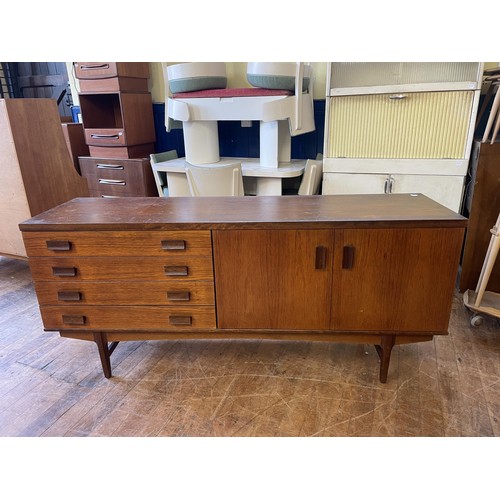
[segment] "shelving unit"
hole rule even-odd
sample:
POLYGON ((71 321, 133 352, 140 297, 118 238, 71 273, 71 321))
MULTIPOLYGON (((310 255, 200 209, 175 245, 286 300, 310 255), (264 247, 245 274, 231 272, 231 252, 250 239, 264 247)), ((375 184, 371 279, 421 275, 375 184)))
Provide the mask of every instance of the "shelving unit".
POLYGON ((75 73, 80 82, 80 91, 79 96, 85 139, 91 159, 84 157, 79 157, 80 169, 89 182, 90 193, 94 196, 157 196, 153 176, 150 168, 144 168, 145 163, 149 167, 149 155, 154 152, 155 134, 152 99, 148 89, 149 67, 148 63, 106 62, 76 62, 75 73), (111 170, 119 176, 110 178, 109 174, 111 170), (105 169, 97 165, 109 165, 105 169))

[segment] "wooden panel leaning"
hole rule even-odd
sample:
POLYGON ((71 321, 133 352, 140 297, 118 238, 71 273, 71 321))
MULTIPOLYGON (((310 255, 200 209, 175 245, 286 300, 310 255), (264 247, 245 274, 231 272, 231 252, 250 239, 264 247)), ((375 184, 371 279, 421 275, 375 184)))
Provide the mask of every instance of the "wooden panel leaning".
POLYGON ((120 340, 220 338, 275 339, 374 344, 380 357, 380 382, 387 381, 392 349, 397 345, 431 340, 434 335, 446 335, 466 219, 424 196, 403 194, 288 197, 224 197, 122 198, 114 200, 91 198, 73 200, 21 224, 45 330, 56 330, 63 336, 96 342, 106 378, 111 376, 110 355, 120 340))
POLYGON ((34 98, 28 99, 0 99, 0 170, 2 174, 2 181, 0 185, 0 254, 23 259, 27 256, 18 224, 27 218, 36 215, 73 198, 89 196, 86 180, 81 177, 75 168, 64 137, 56 103, 53 99, 34 98))

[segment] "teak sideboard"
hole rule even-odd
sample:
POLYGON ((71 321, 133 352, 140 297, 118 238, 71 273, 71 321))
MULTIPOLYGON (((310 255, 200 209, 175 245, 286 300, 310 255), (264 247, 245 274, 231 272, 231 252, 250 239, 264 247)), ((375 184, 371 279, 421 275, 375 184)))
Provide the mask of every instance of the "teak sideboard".
POLYGON ((105 377, 111 377, 110 355, 119 341, 132 340, 215 338, 277 339, 358 343, 374 345, 380 357, 380 382, 386 382, 392 346, 429 340, 447 332, 460 255, 467 219, 420 194, 379 195, 286 196, 280 197, 80 198, 68 202, 20 224, 45 330, 58 332, 64 337, 95 341, 97 345, 105 377))

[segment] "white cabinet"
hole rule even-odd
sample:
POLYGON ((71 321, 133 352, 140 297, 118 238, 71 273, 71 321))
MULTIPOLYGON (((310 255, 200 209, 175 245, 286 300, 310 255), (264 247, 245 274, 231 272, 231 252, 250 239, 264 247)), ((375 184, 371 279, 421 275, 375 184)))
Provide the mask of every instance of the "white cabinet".
POLYGON ((460 210, 481 86, 482 63, 436 63, 329 63, 327 71, 327 88, 325 129, 323 194, 351 193, 356 194, 368 193, 421 192, 457 212, 460 210))

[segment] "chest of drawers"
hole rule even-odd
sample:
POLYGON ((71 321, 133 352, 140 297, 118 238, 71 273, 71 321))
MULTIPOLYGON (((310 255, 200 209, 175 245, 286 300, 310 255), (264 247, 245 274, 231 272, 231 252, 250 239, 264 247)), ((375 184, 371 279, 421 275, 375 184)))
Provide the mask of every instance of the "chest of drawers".
POLYGON ((24 239, 45 329, 59 331, 62 336, 96 341, 106 378, 111 376, 110 353, 121 340, 192 338, 229 338, 312 340, 374 344, 381 357, 380 380, 386 381, 392 347, 397 344, 425 341, 446 333, 466 219, 421 195, 350 196, 177 198, 78 198, 20 224, 24 239))
POLYGON ((82 176, 86 178, 88 183, 90 195, 95 197, 148 196, 158 196, 149 158, 125 159, 85 157, 79 157, 79 163, 82 176))

